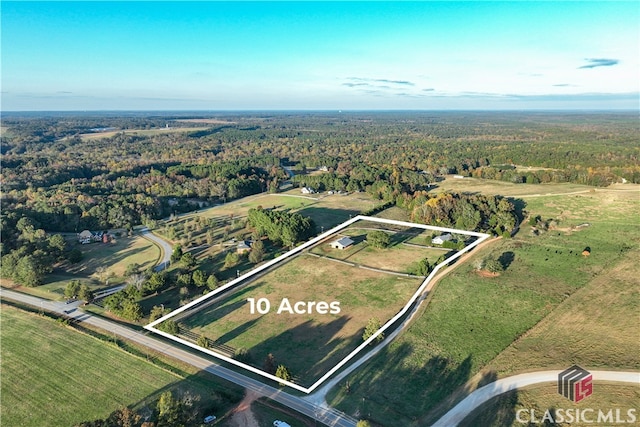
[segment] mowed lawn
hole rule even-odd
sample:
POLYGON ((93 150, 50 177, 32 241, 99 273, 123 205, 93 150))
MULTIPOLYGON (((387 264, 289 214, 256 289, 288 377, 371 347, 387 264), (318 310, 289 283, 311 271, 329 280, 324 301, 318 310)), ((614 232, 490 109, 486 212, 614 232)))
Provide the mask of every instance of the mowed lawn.
MULTIPOLYGON (((571 402, 558 393, 556 384, 547 384, 534 386, 521 390, 509 392, 494 398, 463 420, 458 427, 472 427, 476 426, 493 427, 513 427, 527 425, 517 420, 518 410, 525 410, 519 414, 522 420, 528 420, 533 409, 536 420, 542 425, 548 425, 541 421, 546 411, 550 409, 556 410, 561 408, 565 410, 563 414, 566 421, 566 410, 571 409, 574 416, 577 410, 591 409, 595 412, 583 412, 588 420, 597 420, 599 410, 606 414, 613 409, 613 417, 611 421, 615 422, 616 414, 616 409, 620 409, 620 420, 630 423, 625 425, 637 425, 638 414, 637 409, 640 398, 640 386, 613 384, 594 382, 592 395, 578 403, 571 402), (634 414, 637 422, 631 422, 633 418, 628 418, 627 409, 635 408, 634 414)), ((573 422, 570 426, 589 426, 595 423, 573 422)), ((604 425, 601 422, 594 425, 604 425)), ((560 423, 552 425, 566 425, 560 423)))
POLYGON ((83 256, 83 260, 76 264, 66 264, 61 269, 64 274, 86 277, 97 277, 97 270, 101 268, 105 269, 114 276, 122 276, 129 264, 138 264, 142 270, 154 266, 160 255, 160 249, 149 240, 139 236, 132 237, 118 237, 115 242, 105 243, 96 243, 73 246, 82 250, 83 256))
POLYGON ((154 394, 157 390, 179 381, 180 378, 99 340, 69 329, 50 319, 24 312, 3 304, 0 319, 2 338, 1 425, 6 426, 71 426, 82 421, 104 418, 117 408, 136 404, 154 394))
POLYGON ((576 195, 528 198, 526 208, 530 213, 558 221, 557 227, 536 237, 526 223, 514 239, 500 240, 477 253, 438 284, 426 310, 404 334, 365 366, 349 377, 350 394, 341 387, 335 388, 328 397, 329 403, 353 415, 363 410, 371 413, 371 419, 383 425, 430 425, 456 402, 451 396, 464 397, 464 393, 453 394, 479 372, 485 376, 475 381, 488 381, 506 372, 536 369, 538 363, 546 367, 570 366, 575 361, 600 367, 619 367, 635 361, 633 342, 622 347, 622 353, 611 361, 588 348, 610 348, 606 354, 616 351, 616 346, 638 328, 637 324, 628 331, 638 307, 637 276, 627 263, 629 259, 638 259, 635 250, 640 240, 640 229, 634 220, 640 207, 640 192, 599 191, 576 195), (584 304, 581 310, 587 316, 592 312, 605 323, 581 340, 578 335, 567 342, 566 337, 581 330, 569 313, 575 313, 577 304, 584 304), (490 255, 501 258, 507 269, 499 277, 482 277, 473 268, 474 262, 490 255), (531 331, 533 342, 526 339, 528 331, 550 314, 545 339, 531 331), (601 290, 590 298, 578 299, 580 290, 591 286, 601 290), (530 358, 517 359, 525 353, 517 348, 521 343, 534 350, 530 358), (499 355, 520 337, 524 337, 515 343, 513 352, 499 355), (586 246, 592 254, 585 258, 581 253, 586 246))
POLYGON ((215 304, 181 321, 194 332, 201 334, 237 349, 242 348, 248 349, 252 357, 252 364, 261 368, 267 355, 272 352, 278 362, 286 365, 301 384, 310 385, 342 359, 362 342, 362 333, 368 320, 374 316, 384 323, 395 315, 405 304, 421 283, 420 279, 408 278, 370 271, 307 255, 303 255, 267 274, 246 287, 215 304), (284 297, 293 303, 300 301, 311 301, 340 302, 340 314, 304 314, 276 313, 284 297), (271 311, 267 314, 251 313, 246 298, 265 298, 271 303, 271 311))

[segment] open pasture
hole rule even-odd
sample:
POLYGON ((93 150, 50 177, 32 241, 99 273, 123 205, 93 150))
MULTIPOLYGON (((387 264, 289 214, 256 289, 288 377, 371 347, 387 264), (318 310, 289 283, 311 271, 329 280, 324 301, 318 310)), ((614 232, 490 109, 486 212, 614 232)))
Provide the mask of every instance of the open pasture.
POLYGON ((443 181, 437 182, 435 187, 432 192, 450 191, 455 192, 476 192, 486 194, 499 194, 505 196, 517 197, 535 195, 545 195, 588 192, 594 189, 595 187, 584 185, 569 183, 522 184, 518 184, 502 181, 484 179, 467 177, 463 179, 458 179, 448 175, 443 181))
POLYGON ((405 304, 421 283, 420 279, 403 277, 365 270, 309 255, 302 255, 206 308, 180 321, 192 331, 237 349, 242 348, 249 350, 253 364, 260 369, 268 353, 272 353, 278 362, 286 365, 301 384, 309 385, 352 351, 362 342, 362 332, 369 318, 375 317, 384 323, 396 314, 405 304), (340 302, 340 312, 336 314, 292 314, 288 312, 276 313, 284 298, 293 303, 300 301, 330 302, 340 302), (247 298, 265 298, 270 302, 271 310, 268 314, 251 313, 247 298))
MULTIPOLYGON (((369 363, 348 377, 352 389, 348 394, 342 387, 334 389, 328 397, 329 402, 350 414, 361 410, 364 396, 373 421, 385 425, 429 425, 479 383, 510 373, 542 367, 566 367, 577 361, 587 366, 610 367, 637 366, 637 341, 630 340, 614 355, 619 345, 637 330, 637 276, 630 264, 636 263, 640 232, 636 218, 640 207, 640 193, 628 185, 572 195, 524 198, 528 213, 556 222, 549 230, 536 235, 525 221, 515 238, 496 241, 443 279, 434 291, 428 306, 403 335, 369 363), (478 274, 473 267, 488 256, 497 257, 506 269, 497 277, 486 277, 478 274), (583 324, 573 317, 578 307, 585 316, 594 316, 583 324), (592 249, 589 256, 581 255, 586 246, 592 249), (583 326, 592 331, 584 334, 583 326)), ((570 185, 557 191, 564 194, 576 189, 570 185)))

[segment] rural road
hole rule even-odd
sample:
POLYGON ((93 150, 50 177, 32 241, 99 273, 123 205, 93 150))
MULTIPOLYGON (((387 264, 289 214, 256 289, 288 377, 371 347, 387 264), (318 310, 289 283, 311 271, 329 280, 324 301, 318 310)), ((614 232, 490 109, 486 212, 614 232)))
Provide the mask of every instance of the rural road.
POLYGON ((154 351, 184 362, 241 386, 258 394, 280 403, 328 426, 345 427, 355 427, 357 421, 334 409, 322 407, 299 397, 294 396, 219 365, 211 361, 170 344, 105 319, 90 315, 78 309, 79 301, 69 305, 62 302, 46 300, 36 297, 1 288, 0 289, 0 299, 9 299, 41 309, 67 316, 79 322, 88 324, 146 347, 154 351))
POLYGON ((155 271, 160 271, 168 267, 173 249, 172 245, 166 241, 156 236, 146 227, 141 230, 141 236, 147 239, 152 241, 158 245, 162 248, 163 257, 154 268, 155 271))
MULTIPOLYGON (((449 427, 458 425, 461 421, 475 409, 492 398, 506 392, 532 385, 546 383, 551 383, 556 382, 560 371, 540 371, 507 377, 496 381, 478 389, 473 392, 460 402, 431 427, 449 427)), ((606 381, 628 383, 640 385, 640 372, 600 371, 590 371, 593 376, 593 381, 606 381)))

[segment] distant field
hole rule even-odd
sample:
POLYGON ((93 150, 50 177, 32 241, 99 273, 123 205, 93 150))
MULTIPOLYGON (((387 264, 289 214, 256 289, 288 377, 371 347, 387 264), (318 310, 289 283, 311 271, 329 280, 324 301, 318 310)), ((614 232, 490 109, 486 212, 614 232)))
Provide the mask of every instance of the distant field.
POLYGON ((308 386, 337 363, 362 342, 362 332, 369 318, 377 317, 383 324, 402 308, 421 283, 420 279, 400 277, 366 270, 307 255, 303 255, 267 274, 245 288, 181 321, 194 332, 233 347, 249 349, 253 364, 260 368, 268 353, 273 353, 278 363, 284 363, 293 373, 298 383, 308 386), (337 314, 275 314, 284 297, 292 302, 303 301, 339 301, 341 312, 337 314), (246 299, 250 297, 257 299, 266 297, 271 303, 271 312, 265 315, 251 314, 246 299))
POLYGON ((235 124, 238 122, 224 120, 209 118, 202 118, 198 119, 177 119, 173 121, 180 122, 198 123, 215 124, 235 124))
MULTIPOLYGON (((619 355, 613 356, 618 344, 637 331, 638 300, 636 270, 628 263, 637 258, 640 229, 635 219, 640 208, 640 192, 620 191, 615 188, 609 191, 601 190, 574 195, 527 198, 525 209, 532 214, 557 221, 556 227, 536 237, 526 223, 515 238, 497 242, 443 279, 437 286, 425 311, 406 332, 364 367, 348 377, 351 387, 349 395, 341 387, 334 389, 328 397, 330 403, 352 415, 362 410, 363 400, 373 419, 383 425, 427 425, 433 422, 464 394, 453 393, 479 372, 484 373, 484 381, 507 372, 546 366, 564 366, 576 361, 597 366, 637 366, 636 339, 622 346, 619 355), (500 257, 508 268, 498 277, 481 277, 472 268, 475 261, 490 254, 500 257), (581 341, 574 333, 582 330, 570 315, 581 302, 584 316, 592 314, 599 325, 581 341), (591 247, 590 257, 581 256, 582 250, 591 247), (543 319, 539 332, 529 330, 543 319), (500 354, 521 336, 512 349, 500 354), (610 353, 613 359, 610 365, 607 359, 610 353), (587 222, 590 226, 574 228, 587 222), (599 355, 597 349, 603 349, 604 355, 599 355)), ((559 193, 575 191, 574 185, 553 189, 559 193)), ((490 193, 500 193, 501 182, 490 193)))
POLYGON ((79 135, 82 140, 92 140, 104 138, 108 138, 120 133, 131 134, 135 134, 144 136, 157 135, 157 134, 170 133, 191 132, 209 129, 208 127, 180 127, 176 128, 168 128, 146 129, 127 129, 111 131, 85 133, 79 135))
POLYGON ((302 195, 299 189, 293 189, 284 193, 250 196, 224 205, 202 210, 195 214, 208 218, 214 218, 228 216, 240 217, 246 216, 249 210, 257 207, 287 209, 296 211, 313 219, 319 227, 329 228, 348 220, 350 216, 354 216, 374 207, 379 203, 366 193, 352 193, 345 195, 330 195, 324 194, 302 195))
POLYGON ((2 415, 1 422, 3 426, 71 426, 82 421, 106 417, 109 413, 122 406, 143 405, 146 400, 155 396, 158 390, 181 383, 180 378, 108 344, 64 327, 50 319, 23 312, 3 304, 0 319, 2 334, 2 368, 1 397, 2 415))
POLYGON ((473 178, 455 179, 457 178, 448 177, 443 181, 436 183, 437 187, 432 192, 450 191, 459 192, 478 192, 486 194, 498 194, 506 196, 518 196, 538 194, 542 195, 562 193, 579 192, 587 192, 595 187, 569 183, 526 184, 516 184, 502 181, 473 178))
MULTIPOLYGON (((482 426, 487 427, 513 427, 527 425, 517 421, 517 411, 521 409, 527 410, 521 414, 521 419, 527 419, 530 410, 534 410, 535 415, 539 421, 548 409, 566 409, 581 410, 589 408, 594 410, 593 414, 589 412, 585 413, 590 419, 597 419, 597 410, 601 409, 606 414, 609 410, 614 409, 614 418, 616 408, 622 409, 620 416, 622 420, 627 420, 627 409, 636 408, 635 414, 638 418, 638 403, 640 399, 640 386, 611 384, 595 382, 593 386, 594 393, 586 399, 576 404, 559 395, 555 384, 541 385, 506 393, 491 400, 465 419, 459 426, 464 427, 482 426)), ((571 426, 590 426, 594 423, 580 423, 572 422, 571 426)), ((542 423, 539 425, 566 425, 564 424, 546 424, 542 423)))

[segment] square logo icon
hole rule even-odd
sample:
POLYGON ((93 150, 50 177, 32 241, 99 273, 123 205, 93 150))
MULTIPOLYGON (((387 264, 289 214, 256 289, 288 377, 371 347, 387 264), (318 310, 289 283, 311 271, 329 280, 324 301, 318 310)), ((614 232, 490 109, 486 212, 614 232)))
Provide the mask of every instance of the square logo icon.
POLYGON ((592 374, 577 365, 573 365, 573 366, 559 373, 558 378, 558 393, 576 403, 591 395, 593 391, 592 380, 592 374))

